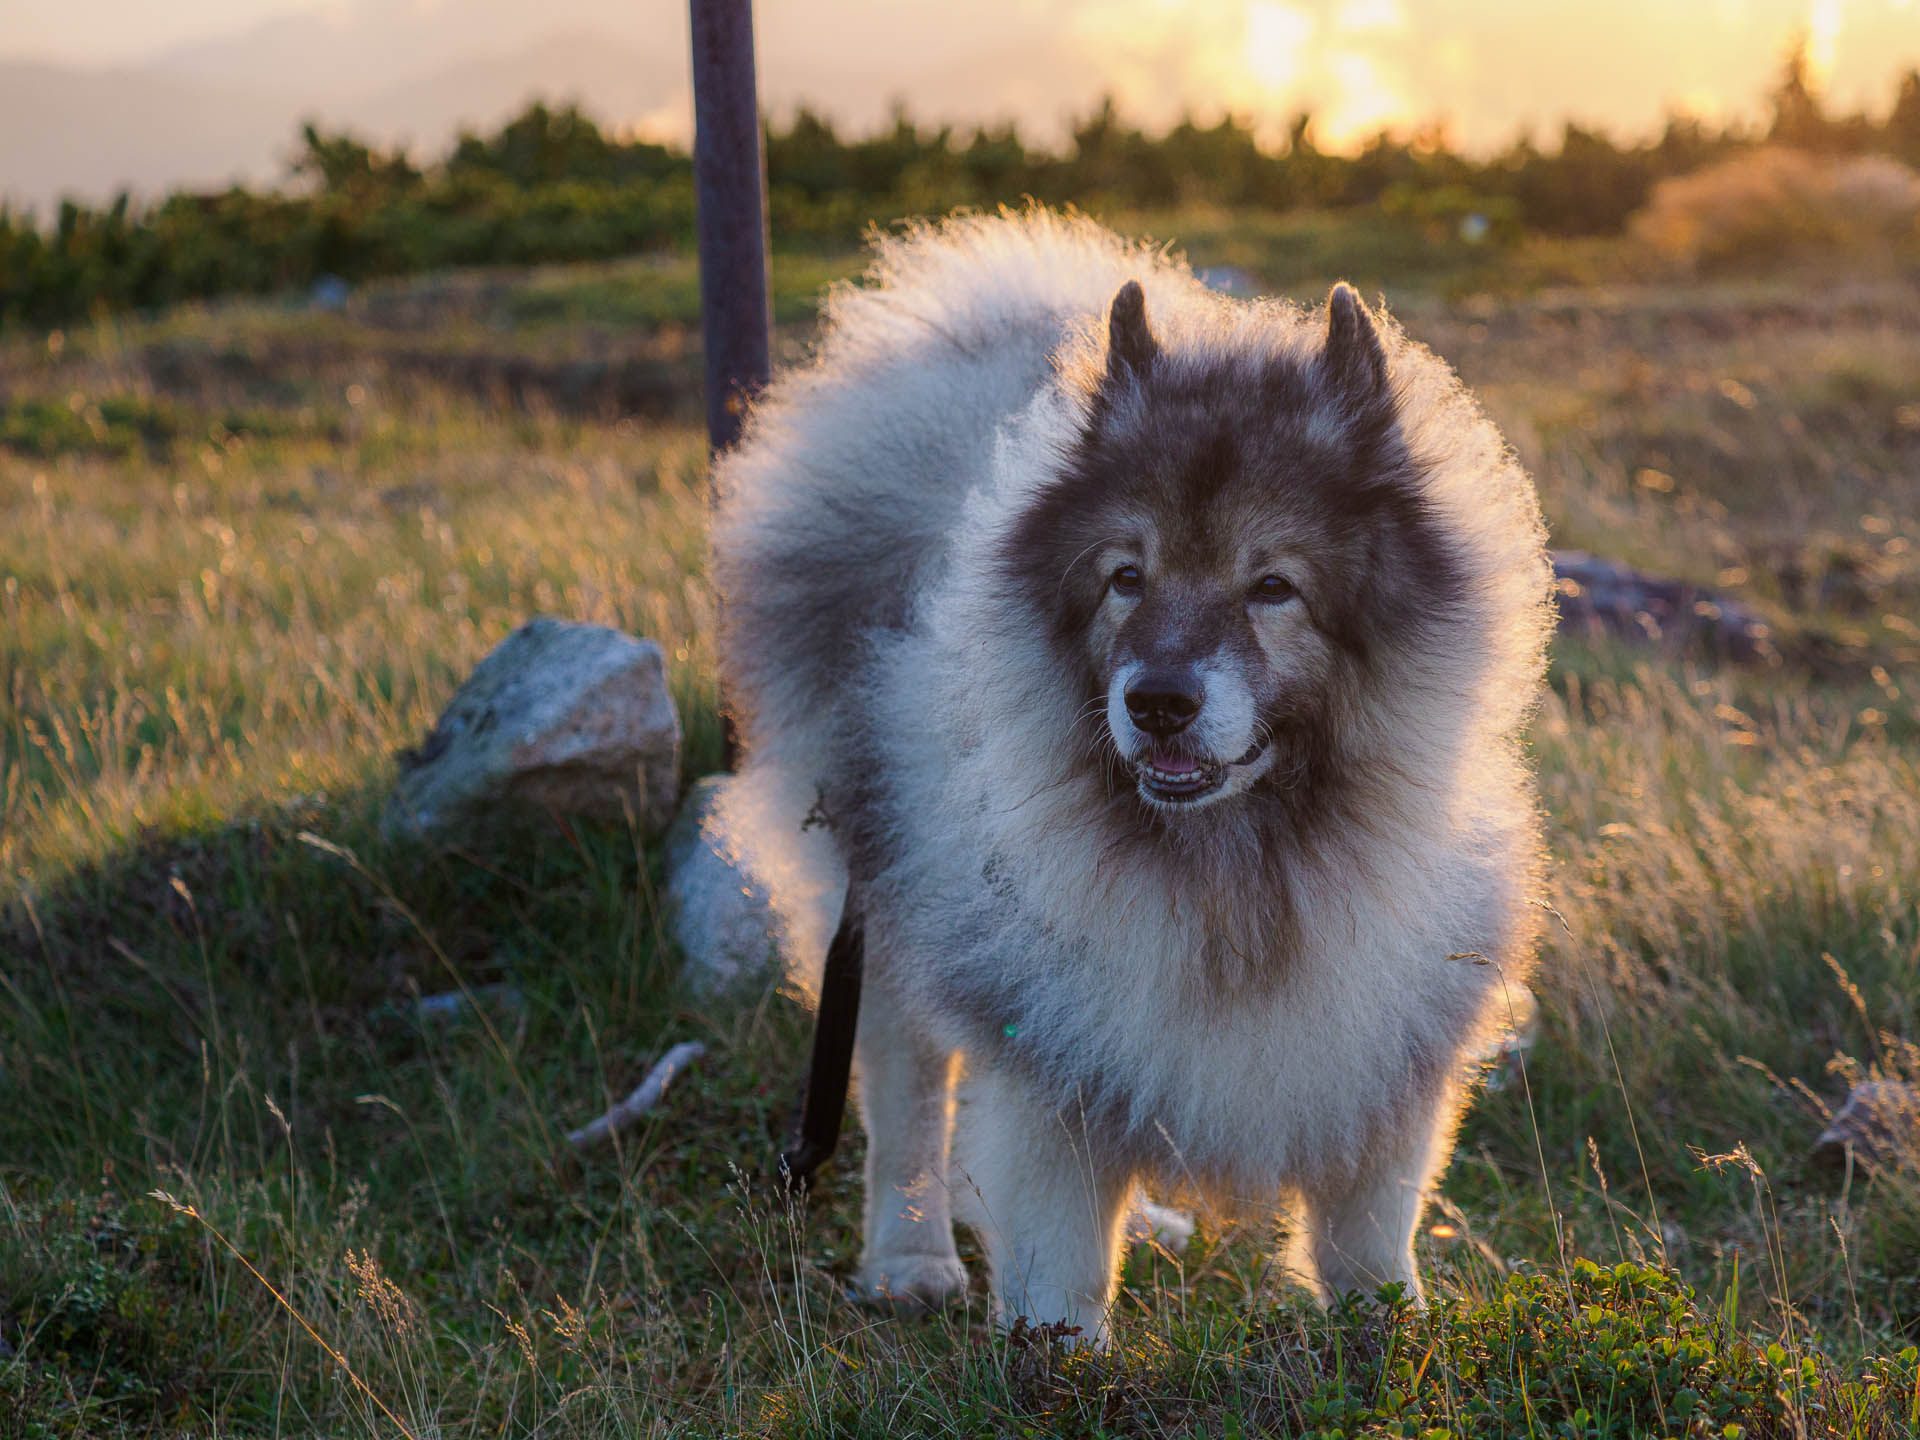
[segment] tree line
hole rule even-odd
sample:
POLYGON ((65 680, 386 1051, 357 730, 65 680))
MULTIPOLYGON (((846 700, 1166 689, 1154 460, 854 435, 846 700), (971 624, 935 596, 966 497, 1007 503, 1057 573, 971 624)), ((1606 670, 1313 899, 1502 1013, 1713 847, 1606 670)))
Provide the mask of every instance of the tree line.
MULTIPOLYGON (((1192 204, 1269 209, 1373 207, 1428 223, 1478 213, 1495 240, 1533 231, 1579 235, 1616 233, 1659 181, 1764 143, 1838 153, 1885 152, 1920 166, 1920 70, 1907 70, 1885 117, 1828 115, 1810 83, 1804 53, 1792 55, 1769 96, 1768 121, 1719 127, 1677 115, 1652 139, 1626 142, 1569 121, 1551 149, 1523 137, 1491 157, 1463 155, 1436 126, 1401 136, 1383 131, 1350 156, 1321 150, 1309 115, 1295 116, 1281 145, 1263 147, 1247 119, 1230 115, 1210 125, 1189 119, 1151 135, 1105 102, 1074 124, 1059 150, 1029 143, 1012 123, 962 129, 918 125, 903 109, 879 132, 850 138, 811 108, 765 130, 772 232, 779 247, 844 247, 873 220, 1035 199, 1094 211, 1169 209, 1192 204)), ((306 124, 288 187, 175 193, 147 205, 61 203, 50 224, 0 207, 0 328, 55 326, 103 312, 153 308, 189 299, 296 289, 330 274, 350 281, 450 266, 602 259, 691 244, 695 216, 691 158, 683 149, 613 135, 576 107, 533 103, 491 135, 461 133, 445 155, 431 163, 306 124)))

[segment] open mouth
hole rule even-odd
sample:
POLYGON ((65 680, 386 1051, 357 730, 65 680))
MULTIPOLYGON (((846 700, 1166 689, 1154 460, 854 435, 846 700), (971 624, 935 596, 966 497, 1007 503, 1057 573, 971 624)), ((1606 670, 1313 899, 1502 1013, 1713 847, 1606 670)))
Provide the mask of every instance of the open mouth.
POLYGON ((1265 741, 1256 744, 1235 761, 1223 763, 1163 750, 1149 750, 1133 762, 1131 767, 1139 787, 1148 798, 1167 804, 1188 803, 1213 793, 1223 786, 1232 768, 1252 763, 1265 749, 1265 741))

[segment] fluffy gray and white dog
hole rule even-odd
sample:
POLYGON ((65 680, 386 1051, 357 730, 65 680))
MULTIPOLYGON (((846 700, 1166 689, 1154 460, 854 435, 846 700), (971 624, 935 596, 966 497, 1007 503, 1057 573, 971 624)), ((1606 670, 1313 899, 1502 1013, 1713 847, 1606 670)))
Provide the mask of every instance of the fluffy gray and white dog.
POLYGON ((843 898, 859 908, 868 950, 855 1063, 868 1144, 864 1284, 872 1294, 935 1303, 965 1287, 951 1227, 956 1212, 980 1231, 1001 1316, 1105 1330, 1126 1209, 1144 1183, 1292 1217, 1293 1263, 1328 1296, 1398 1280, 1419 1292, 1411 1242, 1484 1046, 1532 959, 1538 826, 1519 734, 1539 692, 1550 609, 1542 524, 1530 482, 1448 367, 1337 285, 1323 310, 1222 299, 1179 265, 1082 220, 1040 213, 954 220, 881 241, 865 284, 835 291, 816 358, 777 381, 718 470, 714 541, 724 682, 746 749, 723 819, 785 918, 804 972, 821 954, 843 898))

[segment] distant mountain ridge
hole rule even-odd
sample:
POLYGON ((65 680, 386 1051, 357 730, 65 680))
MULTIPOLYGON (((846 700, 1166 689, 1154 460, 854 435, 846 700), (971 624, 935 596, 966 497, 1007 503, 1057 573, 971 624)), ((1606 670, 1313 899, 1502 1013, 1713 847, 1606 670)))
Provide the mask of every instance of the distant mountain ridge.
POLYGON ((644 120, 671 128, 688 95, 683 35, 643 50, 628 37, 590 29, 545 33, 507 50, 473 49, 452 59, 404 56, 415 68, 404 70, 390 53, 358 74, 349 73, 338 54, 319 53, 304 84, 274 54, 294 40, 277 26, 246 49, 218 56, 202 53, 136 69, 103 70, 0 60, 0 201, 49 215, 62 195, 98 202, 125 188, 149 197, 172 189, 267 183, 283 178, 301 121, 310 118, 429 154, 441 152, 459 128, 492 126, 536 96, 576 100, 598 118, 614 125, 644 120), (256 70, 247 68, 250 54, 263 56, 256 70))
POLYGON ((237 180, 265 181, 282 171, 294 137, 292 116, 281 98, 238 88, 200 84, 143 70, 88 70, 27 62, 0 61, 0 202, 50 215, 62 194, 98 202, 127 187, 149 192, 174 186, 211 187, 237 180))
POLYGON ((506 61, 517 55, 553 51, 569 39, 581 41, 583 58, 598 44, 617 53, 670 53, 684 69, 687 26, 684 3, 667 0, 469 0, 426 5, 414 0, 363 1, 350 7, 286 15, 245 28, 228 37, 163 53, 146 68, 200 83, 265 87, 306 105, 351 107, 406 86, 428 83, 477 63, 506 61))
MULTIPOLYGON (((1529 5, 1316 0, 1312 6, 1251 0, 966 0, 761 0, 755 6, 761 103, 777 116, 804 100, 829 113, 844 133, 871 133, 900 99, 918 120, 992 123, 1017 116, 1027 139, 1054 145, 1109 92, 1129 119, 1159 130, 1190 114, 1209 124, 1225 111, 1253 117, 1266 144, 1279 144, 1293 115, 1310 110, 1321 146, 1351 154, 1383 126, 1405 133, 1417 117, 1443 124, 1456 143, 1477 154, 1496 153, 1523 132, 1550 146, 1567 119, 1638 137, 1658 136, 1675 108, 1722 123, 1754 109, 1793 34, 1803 34, 1807 0, 1727 0, 1711 5, 1596 7, 1560 0, 1529 5), (1320 19, 1292 30, 1265 22, 1312 10, 1320 19)), ((124 186, 149 196, 175 187, 278 180, 302 117, 433 158, 461 124, 490 129, 532 96, 578 101, 601 123, 686 141, 691 129, 686 0, 273 0, 311 6, 113 69, 0 59, 0 199, 46 208, 61 191, 98 202, 124 186)), ((1862 0, 1818 8, 1845 16, 1827 84, 1830 108, 1883 110, 1901 69, 1920 62, 1912 0, 1862 0)), ((17 28, 0 26, 0 54, 17 28)))
POLYGON ((406 143, 416 151, 435 154, 460 127, 485 128, 540 96, 556 101, 577 100, 596 120, 615 126, 641 121, 661 122, 659 113, 687 94, 686 61, 676 50, 645 52, 603 32, 583 31, 545 36, 522 50, 466 58, 391 85, 349 104, 353 128, 406 143))
MULTIPOLYGON (((147 198, 175 188, 271 183, 284 178, 300 122, 309 118, 429 157, 443 152, 460 127, 491 128, 535 97, 575 102, 614 129, 635 125, 684 142, 691 127, 685 0, 443 0, 366 0, 348 8, 282 16, 220 39, 166 53, 139 67, 93 70, 61 65, 0 61, 0 201, 49 215, 63 194, 98 203, 124 188, 147 198)), ((803 100, 826 101, 840 120, 856 129, 882 123, 896 100, 908 101, 917 117, 1012 115, 1085 107, 1099 90, 1093 69, 1049 43, 987 49, 968 41, 964 14, 894 5, 890 0, 844 0, 830 28, 814 23, 806 7, 764 8, 758 16, 762 104, 777 110, 803 100), (882 68, 846 52, 840 38, 849 25, 913 58, 907 67, 882 68)))

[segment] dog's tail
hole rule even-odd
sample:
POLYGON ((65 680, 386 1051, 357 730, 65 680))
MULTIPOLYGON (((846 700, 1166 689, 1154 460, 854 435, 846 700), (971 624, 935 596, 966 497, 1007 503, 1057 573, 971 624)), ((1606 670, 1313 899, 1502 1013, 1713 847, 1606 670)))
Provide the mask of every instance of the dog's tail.
POLYGON ((670 851, 669 894, 675 937, 685 952, 691 977, 698 988, 716 988, 778 964, 787 988, 811 1007, 818 996, 826 948, 838 923, 847 881, 844 865, 817 809, 818 797, 792 781, 787 767, 750 763, 741 772, 708 780, 697 814, 697 828, 670 851))

